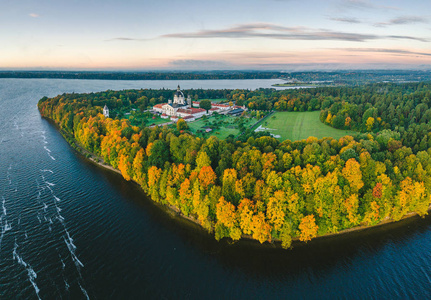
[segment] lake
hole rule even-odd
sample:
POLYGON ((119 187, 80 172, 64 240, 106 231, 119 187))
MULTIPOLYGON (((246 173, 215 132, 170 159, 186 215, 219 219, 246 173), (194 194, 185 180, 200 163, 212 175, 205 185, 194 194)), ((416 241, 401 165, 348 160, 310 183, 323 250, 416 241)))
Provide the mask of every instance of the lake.
POLYGON ((274 245, 266 245, 245 241, 232 244, 227 241, 219 242, 196 226, 173 216, 151 202, 135 184, 124 181, 120 175, 94 165, 72 149, 52 124, 40 117, 36 104, 44 96, 51 97, 62 93, 144 88, 163 88, 175 89, 178 84, 185 89, 251 88, 268 87, 280 80, 123 81, 37 79, 0 79, 0 299, 242 299, 332 299, 336 298, 359 299, 383 298, 388 299, 431 298, 431 218, 413 218, 398 223, 341 236, 318 239, 307 244, 296 244, 293 250, 284 250, 274 245))

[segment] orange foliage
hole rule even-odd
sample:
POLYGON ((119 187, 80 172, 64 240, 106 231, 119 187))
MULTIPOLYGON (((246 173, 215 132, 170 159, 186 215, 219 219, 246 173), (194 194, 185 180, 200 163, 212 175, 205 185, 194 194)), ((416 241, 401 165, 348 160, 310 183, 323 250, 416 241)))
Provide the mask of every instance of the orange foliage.
POLYGON ((271 226, 265 221, 265 217, 263 213, 264 212, 259 212, 258 214, 253 216, 252 219, 251 227, 252 231, 253 232, 252 237, 257 240, 261 243, 263 243, 266 241, 271 241, 271 226))
POLYGON ((315 222, 315 218, 314 215, 310 215, 303 217, 299 226, 300 234, 300 238, 299 236, 300 241, 304 241, 306 242, 317 236, 318 227, 315 222))
POLYGON ((184 181, 185 177, 185 165, 181 163, 177 165, 175 164, 172 165, 173 177, 173 183, 177 185, 184 181))
POLYGON ((373 193, 372 193, 374 198, 376 198, 380 199, 382 196, 382 183, 378 182, 380 183, 377 183, 375 187, 373 189, 373 193))
POLYGON ((198 176, 200 184, 204 189, 206 189, 211 185, 215 184, 216 176, 216 175, 211 166, 205 166, 201 168, 201 169, 198 176))
POLYGON ((218 222, 219 222, 225 226, 230 229, 234 227, 236 222, 235 207, 234 205, 226 201, 224 197, 222 196, 216 206, 216 214, 218 222))
POLYGON ((128 182, 131 178, 129 174, 130 163, 126 160, 129 158, 125 155, 123 153, 120 157, 118 165, 118 169, 120 170, 123 177, 124 177, 128 182))

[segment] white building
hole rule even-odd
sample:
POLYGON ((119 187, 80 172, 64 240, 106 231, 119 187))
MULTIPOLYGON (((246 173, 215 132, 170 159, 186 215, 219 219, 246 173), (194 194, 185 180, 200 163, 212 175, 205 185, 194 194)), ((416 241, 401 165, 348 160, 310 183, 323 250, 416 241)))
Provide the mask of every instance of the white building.
POLYGON ((183 93, 180 89, 179 85, 175 94, 173 100, 168 100, 168 103, 162 104, 158 104, 153 107, 153 110, 161 114, 161 118, 170 118, 173 122, 181 118, 185 119, 187 121, 191 121, 201 117, 206 114, 206 110, 199 108, 192 108, 192 101, 189 95, 186 100, 183 93))
POLYGON ((105 105, 103 109, 103 115, 106 117, 104 118, 109 118, 109 110, 106 104, 105 105))

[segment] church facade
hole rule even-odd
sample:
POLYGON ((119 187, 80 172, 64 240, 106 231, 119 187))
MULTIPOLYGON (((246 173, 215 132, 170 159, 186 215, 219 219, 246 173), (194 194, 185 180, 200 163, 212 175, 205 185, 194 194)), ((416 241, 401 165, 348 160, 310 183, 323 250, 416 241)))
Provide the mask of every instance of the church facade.
POLYGON ((201 117, 206 114, 206 110, 199 108, 192 108, 192 101, 190 95, 186 99, 178 84, 177 90, 174 95, 173 100, 168 100, 168 103, 162 104, 158 104, 153 107, 153 110, 161 114, 161 118, 169 118, 174 121, 179 118, 183 118, 186 120, 194 120, 201 117))

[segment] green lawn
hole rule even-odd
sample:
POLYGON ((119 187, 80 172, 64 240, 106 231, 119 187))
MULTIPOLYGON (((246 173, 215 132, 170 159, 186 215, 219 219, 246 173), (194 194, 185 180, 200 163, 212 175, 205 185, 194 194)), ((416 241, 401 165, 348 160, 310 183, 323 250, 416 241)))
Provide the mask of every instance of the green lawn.
POLYGON ((147 118, 147 122, 146 125, 149 126, 153 125, 153 124, 157 125, 159 124, 171 122, 171 120, 169 119, 164 119, 159 117, 155 118, 157 119, 147 118))
POLYGON ((171 121, 168 119, 164 119, 160 117, 156 117, 155 119, 150 118, 146 118, 141 116, 130 118, 133 116, 129 115, 128 115, 124 117, 127 118, 130 120, 131 120, 132 125, 137 126, 141 125, 142 121, 145 120, 146 120, 146 126, 150 126, 154 124, 156 125, 169 122, 171 121))
POLYGON ((314 111, 312 112, 278 112, 261 123, 259 124, 266 128, 272 129, 274 130, 269 130, 272 134, 281 136, 279 140, 284 140, 288 139, 293 141, 307 139, 310 135, 318 138, 331 137, 338 139, 346 135, 350 135, 356 132, 353 131, 336 129, 322 123, 319 118, 320 114, 320 111, 314 111))
MULTIPOLYGON (((212 136, 216 136, 220 139, 224 139, 231 135, 237 136, 240 132, 238 128, 238 124, 234 121, 240 117, 220 116, 216 117, 212 116, 213 117, 208 118, 207 123, 203 118, 193 122, 187 123, 192 133, 198 136, 203 136, 207 137, 212 136), (216 122, 220 122, 221 121, 225 122, 223 124, 219 125, 220 129, 213 129, 213 131, 209 133, 199 133, 196 131, 200 130, 205 131, 205 129, 216 122)), ((247 128, 257 121, 254 117, 249 119, 245 119, 244 127, 247 128)))

